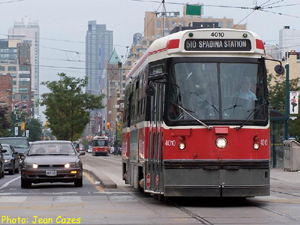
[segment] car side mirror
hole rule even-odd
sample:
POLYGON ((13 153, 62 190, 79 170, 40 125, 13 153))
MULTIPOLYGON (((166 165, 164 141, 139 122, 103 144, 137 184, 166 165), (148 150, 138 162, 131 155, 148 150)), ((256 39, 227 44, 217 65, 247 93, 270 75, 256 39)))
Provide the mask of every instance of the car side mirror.
POLYGON ((82 151, 78 154, 81 155, 85 155, 85 153, 86 152, 82 151))
POLYGON ((280 75, 284 74, 285 70, 283 66, 281 65, 276 65, 274 69, 276 73, 280 75))

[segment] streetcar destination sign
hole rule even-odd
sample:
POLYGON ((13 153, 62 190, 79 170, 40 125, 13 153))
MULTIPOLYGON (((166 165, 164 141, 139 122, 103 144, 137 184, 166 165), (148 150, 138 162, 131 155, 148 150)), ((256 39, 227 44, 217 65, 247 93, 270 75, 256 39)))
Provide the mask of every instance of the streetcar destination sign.
POLYGON ((185 42, 185 46, 184 46, 186 51, 250 51, 251 49, 251 41, 248 39, 187 39, 185 42))

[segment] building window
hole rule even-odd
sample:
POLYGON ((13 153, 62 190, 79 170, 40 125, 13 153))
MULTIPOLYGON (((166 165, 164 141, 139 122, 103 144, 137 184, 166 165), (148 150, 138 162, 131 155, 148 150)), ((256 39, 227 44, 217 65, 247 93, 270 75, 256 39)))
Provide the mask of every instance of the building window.
POLYGON ((156 23, 156 28, 161 28, 161 21, 159 19, 156 23))
POLYGON ((28 81, 19 81, 19 85, 22 86, 27 86, 28 85, 28 81))
POLYGON ((16 73, 10 73, 11 77, 16 78, 16 73))
POLYGON ((28 100, 28 95, 21 95, 22 101, 27 100, 28 100))
POLYGON ((131 61, 128 61, 127 64, 129 66, 131 66, 131 61))
POLYGON ((178 24, 177 23, 176 21, 172 21, 172 27, 174 27, 178 24))
POLYGON ((16 80, 13 80, 13 85, 16 85, 16 80))
POLYGON ((179 23, 183 26, 185 26, 185 22, 183 21, 182 21, 179 23))
POLYGON ((16 71, 16 66, 8 66, 8 71, 16 71))
POLYGON ((143 45, 146 45, 148 43, 145 41, 143 41, 143 45))
POLYGON ((158 38, 162 37, 161 33, 157 33, 156 36, 158 38))
POLYGON ((223 21, 219 21, 218 24, 219 27, 222 28, 223 28, 223 21))
POLYGON ((169 28, 169 20, 166 20, 165 23, 165 28, 169 28))
POLYGON ((28 92, 28 88, 20 88, 19 91, 21 93, 27 93, 28 92))
POLYGON ((5 71, 5 67, 4 66, 0 66, 0 71, 5 71))
POLYGON ((29 67, 27 66, 20 66, 19 71, 29 71, 29 67))
POLYGON ((231 28, 232 24, 231 21, 227 21, 227 28, 231 28))
POLYGON ((124 82, 126 79, 126 75, 124 75, 123 78, 124 82))
POLYGON ((16 93, 16 87, 13 87, 13 93, 16 93))
POLYGON ((149 45, 151 45, 153 42, 154 41, 150 41, 149 45))
POLYGON ((19 74, 19 78, 29 78, 29 74, 19 74))

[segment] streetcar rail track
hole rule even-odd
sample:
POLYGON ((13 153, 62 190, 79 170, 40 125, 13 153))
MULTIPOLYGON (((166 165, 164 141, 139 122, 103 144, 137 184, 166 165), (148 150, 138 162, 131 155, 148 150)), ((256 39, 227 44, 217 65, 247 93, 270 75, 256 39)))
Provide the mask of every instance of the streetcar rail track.
POLYGON ((200 224, 209 225, 213 225, 213 223, 212 223, 200 216, 185 208, 176 204, 177 203, 171 202, 169 203, 171 204, 186 214, 200 222, 202 223, 200 224))

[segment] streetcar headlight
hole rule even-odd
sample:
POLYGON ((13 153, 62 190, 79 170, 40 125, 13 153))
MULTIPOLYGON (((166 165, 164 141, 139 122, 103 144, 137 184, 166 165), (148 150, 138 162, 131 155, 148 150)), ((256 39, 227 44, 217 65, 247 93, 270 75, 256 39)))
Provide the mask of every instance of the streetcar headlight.
POLYGON ((32 164, 32 168, 37 169, 38 168, 38 164, 32 164))
POLYGON ((258 150, 260 146, 259 145, 258 143, 254 143, 253 147, 254 147, 255 150, 258 150))
POLYGON ((227 146, 227 142, 226 138, 220 137, 221 138, 217 138, 216 141, 216 146, 221 149, 225 148, 227 146))
POLYGON ((180 143, 178 147, 179 147, 180 150, 184 150, 186 146, 185 143, 180 143))

